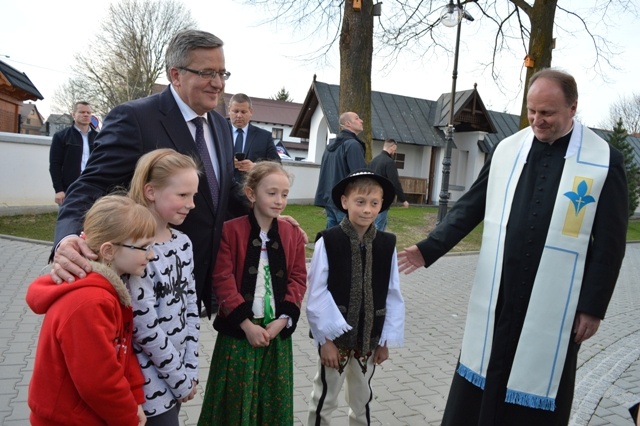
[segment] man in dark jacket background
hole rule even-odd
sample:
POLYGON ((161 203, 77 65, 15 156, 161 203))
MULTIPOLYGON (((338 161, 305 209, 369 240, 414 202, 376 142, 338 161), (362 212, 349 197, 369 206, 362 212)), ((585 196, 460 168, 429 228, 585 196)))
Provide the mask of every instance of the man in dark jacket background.
POLYGON ((349 175, 352 171, 366 167, 365 156, 365 143, 356 136, 363 131, 363 121, 355 112, 343 112, 338 119, 341 131, 336 138, 331 140, 326 148, 322 158, 318 183, 315 197, 314 205, 324 207, 327 215, 327 228, 338 225, 346 215, 334 205, 331 195, 332 188, 340 181, 349 175))
POLYGON ((50 148, 49 169, 55 193, 55 203, 62 206, 67 189, 80 175, 86 164, 90 153, 93 149, 95 139, 98 132, 90 126, 92 114, 92 110, 89 102, 81 101, 75 103, 72 115, 74 121, 73 125, 54 134, 50 148))
MULTIPOLYGON (((401 185, 396 165, 393 157, 397 149, 397 142, 393 139, 386 139, 384 143, 382 152, 372 160, 369 166, 374 172, 388 179, 393 184, 398 201, 402 203, 404 208, 408 208, 409 204, 407 200, 401 185)), ((375 225, 377 230, 384 231, 387 225, 388 209, 383 212, 380 212, 376 218, 375 225)))

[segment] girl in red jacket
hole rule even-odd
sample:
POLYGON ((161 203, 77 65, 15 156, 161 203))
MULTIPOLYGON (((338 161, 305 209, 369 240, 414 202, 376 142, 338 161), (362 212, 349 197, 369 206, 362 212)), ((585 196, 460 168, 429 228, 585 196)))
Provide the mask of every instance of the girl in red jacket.
POLYGON ((26 298, 29 307, 37 314, 45 314, 38 342, 33 374, 29 388, 28 403, 31 410, 30 421, 33 426, 92 425, 136 426, 145 424, 146 420, 141 405, 144 401, 142 387, 144 380, 131 345, 133 315, 130 295, 120 276, 124 274, 141 275, 144 271, 150 256, 156 228, 155 219, 147 209, 125 196, 111 195, 99 199, 87 213, 84 224, 84 232, 87 244, 98 256, 98 260, 92 263, 93 272, 71 284, 56 284, 48 274, 37 278, 29 287, 26 298))
POLYGON ((213 285, 220 309, 213 323, 218 333, 210 368, 199 425, 229 425, 248 426, 293 424, 293 369, 291 336, 296 327, 306 286, 306 273, 304 239, 302 230, 278 218, 286 206, 291 177, 279 163, 264 161, 256 164, 245 178, 245 193, 252 206, 250 214, 224 223, 221 243, 213 274, 213 285))

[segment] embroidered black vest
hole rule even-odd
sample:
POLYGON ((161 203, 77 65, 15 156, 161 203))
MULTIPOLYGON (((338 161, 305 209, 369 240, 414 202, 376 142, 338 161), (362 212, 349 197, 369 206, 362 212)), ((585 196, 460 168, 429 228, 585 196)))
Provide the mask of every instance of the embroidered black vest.
POLYGON ((361 251, 362 259, 352 259, 350 239, 340 227, 336 226, 332 228, 321 231, 319 235, 324 239, 329 266, 328 283, 328 288, 341 313, 352 329, 333 341, 339 348, 359 351, 362 355, 376 348, 381 336, 386 314, 386 301, 389 285, 392 258, 395 247, 396 239, 394 234, 378 231, 372 243, 372 277, 371 288, 372 300, 366 300, 365 293, 362 287, 350 282, 351 269, 354 264, 364 268, 364 245, 361 251), (365 312, 374 312, 372 324, 367 323, 365 319, 365 312), (366 335, 365 330, 371 331, 366 335))

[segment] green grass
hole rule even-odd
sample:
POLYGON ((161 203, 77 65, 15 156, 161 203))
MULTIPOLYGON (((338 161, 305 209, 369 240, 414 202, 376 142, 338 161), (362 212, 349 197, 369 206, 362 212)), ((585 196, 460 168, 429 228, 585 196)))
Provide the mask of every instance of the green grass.
MULTIPOLYGON (((394 207, 390 210, 387 230, 396 234, 397 238, 397 246, 399 250, 414 244, 425 237, 435 226, 437 211, 437 207, 424 207, 412 206, 408 209, 394 207)), ((56 213, 46 213, 12 216, 0 216, 0 234, 9 235, 26 238, 47 241, 53 241, 56 213)), ((322 208, 309 205, 292 205, 288 205, 284 213, 293 217, 298 221, 307 234, 312 243, 315 239, 316 234, 326 226, 326 218, 322 208)), ((482 229, 482 223, 452 250, 457 252, 466 251, 475 251, 480 248, 482 229)), ((640 241, 640 219, 630 220, 627 235, 627 241, 640 241)))
POLYGON ((640 219, 634 219, 629 221, 629 225, 627 231, 627 241, 640 241, 640 219))
POLYGON ((53 241, 55 223, 57 216, 57 211, 51 213, 35 214, 8 216, 0 216, 0 234, 8 235, 44 241, 53 241))
MULTIPOLYGON (((399 249, 407 247, 418 241, 418 238, 423 238, 435 225, 435 220, 437 213, 437 209, 430 207, 413 207, 408 209, 400 208, 392 208, 388 217, 388 224, 387 231, 396 233, 397 239, 397 245, 399 249)), ((314 241, 318 232, 326 228, 326 216, 322 208, 305 205, 288 205, 284 213, 293 217, 298 221, 309 237, 310 241, 314 241)))

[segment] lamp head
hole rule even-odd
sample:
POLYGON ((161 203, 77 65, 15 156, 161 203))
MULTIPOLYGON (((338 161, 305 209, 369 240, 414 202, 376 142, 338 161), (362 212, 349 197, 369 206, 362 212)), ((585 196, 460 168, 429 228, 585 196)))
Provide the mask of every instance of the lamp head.
POLYGON ((463 16, 463 9, 453 3, 453 0, 450 0, 449 4, 445 6, 442 10, 440 20, 442 24, 448 27, 453 27, 459 24, 463 16))

